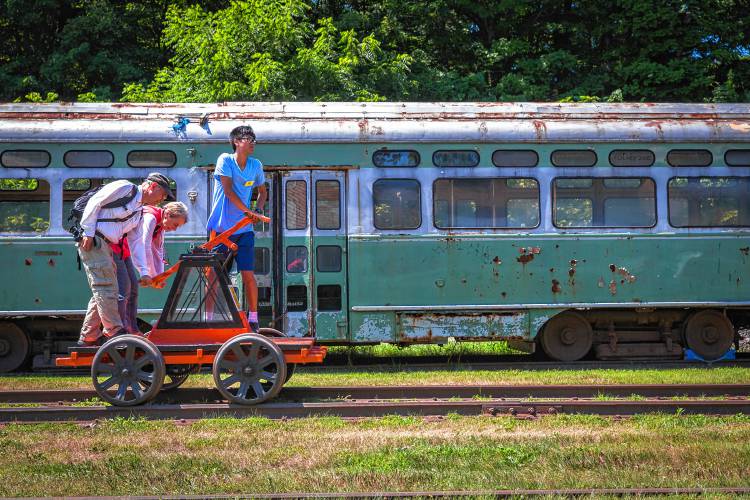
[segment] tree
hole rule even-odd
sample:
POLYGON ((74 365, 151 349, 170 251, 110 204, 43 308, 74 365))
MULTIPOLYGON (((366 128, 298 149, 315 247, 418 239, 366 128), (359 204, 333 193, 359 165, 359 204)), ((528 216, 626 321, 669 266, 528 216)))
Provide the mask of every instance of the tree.
POLYGON ((396 54, 383 50, 379 41, 372 34, 360 39, 353 30, 339 31, 330 18, 321 19, 316 28, 308 17, 309 6, 301 0, 285 0, 274 2, 252 0, 233 2, 226 8, 211 12, 197 5, 184 8, 173 5, 168 11, 162 42, 174 52, 169 65, 159 70, 150 84, 133 83, 126 87, 123 96, 124 101, 143 101, 202 102, 248 100, 382 100, 384 95, 400 97, 408 93, 410 83, 407 77, 411 58, 404 54, 396 54))
POLYGON ((63 100, 74 100, 81 96, 86 100, 117 100, 126 81, 150 79, 157 68, 169 59, 160 44, 161 29, 167 6, 173 3, 162 0, 147 0, 136 2, 120 2, 113 0, 91 0, 83 2, 68 0, 7 0, 0 5, 0 98, 7 100, 19 99, 34 100, 35 95, 47 95, 51 92, 63 100))

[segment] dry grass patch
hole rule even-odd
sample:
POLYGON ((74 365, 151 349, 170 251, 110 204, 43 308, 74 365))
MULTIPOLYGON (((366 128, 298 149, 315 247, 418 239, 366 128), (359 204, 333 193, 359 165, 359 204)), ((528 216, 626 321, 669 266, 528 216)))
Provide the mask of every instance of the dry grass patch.
POLYGON ((147 495, 311 491, 387 490, 674 486, 747 486, 750 482, 750 417, 648 416, 619 421, 600 417, 563 415, 524 422, 510 418, 460 417, 427 420, 417 417, 391 417, 347 421, 337 418, 314 418, 279 422, 261 418, 204 420, 188 424, 123 420, 106 421, 90 428, 71 425, 10 425, 0 429, 0 496, 83 495, 147 495))

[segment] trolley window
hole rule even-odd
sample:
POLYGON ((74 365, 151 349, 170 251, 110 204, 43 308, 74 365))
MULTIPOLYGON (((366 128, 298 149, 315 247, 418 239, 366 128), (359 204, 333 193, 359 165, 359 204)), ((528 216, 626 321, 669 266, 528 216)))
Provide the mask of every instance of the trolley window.
POLYGON ((342 268, 341 264, 342 260, 342 251, 341 247, 333 245, 321 245, 316 248, 316 261, 317 271, 322 272, 340 272, 342 268))
POLYGON ((671 225, 675 227, 743 227, 750 226, 750 177, 675 177, 670 180, 668 185, 669 219, 671 225))
POLYGON ((705 167, 711 165, 713 158, 712 153, 707 150, 674 149, 669 151, 667 155, 667 161, 670 166, 677 167, 705 167))
POLYGON ((421 226, 421 204, 420 183, 412 179, 379 179, 373 185, 373 223, 376 228, 382 230, 415 229, 421 226))
POLYGON ((556 227, 565 228, 610 227, 653 227, 656 223, 656 207, 655 184, 651 178, 590 178, 574 179, 558 178, 553 181, 553 222, 556 227))
POLYGON ((63 199, 62 218, 63 224, 66 228, 70 225, 68 219, 75 200, 83 194, 88 189, 92 188, 94 181, 98 185, 101 181, 97 179, 92 182, 92 179, 84 178, 68 178, 63 183, 63 199))
POLYGON ((316 210, 315 216, 317 228, 323 230, 335 230, 340 228, 340 185, 338 180, 318 180, 315 185, 316 189, 316 196, 315 200, 316 210))
POLYGON ((110 151, 104 150, 72 150, 65 153, 63 160, 67 167, 82 168, 90 167, 105 168, 111 167, 114 162, 114 156, 110 151))
POLYGON ((538 163, 539 157, 536 151, 532 150, 496 150, 492 156, 492 162, 497 167, 513 167, 517 168, 528 167, 536 167, 538 163))
POLYGON ((127 156, 127 162, 130 167, 135 167, 172 168, 176 163, 176 155, 173 151, 167 150, 137 150, 135 151, 130 151, 127 156))
POLYGON ((539 225, 539 187, 536 179, 518 178, 514 179, 498 178, 478 178, 476 179, 437 179, 433 185, 434 225, 439 229, 456 228, 533 228, 539 225))
POLYGON ((420 156, 417 151, 409 150, 392 151, 388 150, 379 150, 374 152, 372 158, 373 164, 378 167, 417 167, 420 162, 420 156))
POLYGON ((649 167, 653 165, 655 161, 655 156, 653 152, 649 150, 612 150, 609 155, 609 161, 612 166, 619 167, 649 167))
POLYGON ((5 150, 0 157, 0 164, 5 167, 12 168, 44 168, 50 165, 51 157, 47 151, 41 150, 5 150))
POLYGON ((288 285, 286 291, 286 310, 289 312, 301 312, 307 310, 307 289, 306 285, 288 285))
POLYGON ((303 273, 307 271, 308 267, 308 249, 304 246, 288 246, 286 254, 286 268, 288 273, 303 273))
POLYGON ((49 228, 50 216, 50 204, 49 200, 50 192, 49 185, 45 180, 37 179, 6 179, 0 179, 0 232, 27 233, 43 233, 49 228))
POLYGON ((438 167, 474 167, 478 165, 480 161, 480 156, 478 152, 470 150, 441 150, 433 153, 433 164, 438 167))
POLYGON ((557 150, 552 152, 551 157, 552 164, 557 167, 591 167, 595 165, 597 161, 597 156, 595 152, 590 150, 557 150))
POLYGON ((317 288, 318 310, 321 311, 339 311, 342 307, 342 301, 341 286, 337 284, 332 285, 319 285, 317 288))
POLYGON ((287 181, 286 188, 286 226, 288 230, 299 230, 307 228, 307 186, 306 181, 301 180, 287 181))
POLYGON ((725 163, 729 166, 742 167, 746 167, 750 166, 750 149, 744 149, 742 150, 728 150, 725 154, 725 163))
POLYGON ((266 275, 270 273, 270 250, 267 248, 263 248, 255 247, 254 252, 254 273, 257 275, 266 275))

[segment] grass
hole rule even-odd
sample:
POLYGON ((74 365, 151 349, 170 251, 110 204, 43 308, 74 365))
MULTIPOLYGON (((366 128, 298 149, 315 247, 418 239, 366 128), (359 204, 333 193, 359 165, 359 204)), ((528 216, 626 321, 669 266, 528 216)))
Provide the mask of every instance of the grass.
MULTIPOLYGON (((511 385, 598 384, 602 385, 621 384, 729 384, 750 383, 750 368, 738 367, 662 369, 602 369, 580 370, 472 370, 461 365, 439 370, 417 370, 413 369, 358 367, 349 368, 335 367, 299 367, 287 385, 292 386, 335 386, 364 385, 368 386, 465 384, 486 385, 511 385)), ((90 376, 2 375, 0 379, 0 390, 42 390, 65 389, 88 389, 92 387, 90 376)), ((214 387, 211 374, 203 373, 191 376, 183 387, 214 387)))
POLYGON ((471 342, 460 342, 450 341, 442 345, 434 344, 420 344, 405 346, 384 343, 366 346, 328 346, 328 356, 334 356, 356 358, 386 358, 433 357, 440 357, 449 360, 472 355, 484 355, 491 356, 495 355, 524 354, 520 351, 511 349, 505 341, 471 342))
POLYGON ((428 420, 408 415, 350 421, 331 417, 272 422, 263 418, 203 420, 191 423, 115 419, 86 426, 69 424, 9 425, 0 428, 0 496, 168 495, 286 492, 457 490, 537 488, 713 487, 750 486, 750 417, 733 417, 646 415, 623 420, 600 417, 559 415, 526 422, 506 417, 452 417, 428 420))

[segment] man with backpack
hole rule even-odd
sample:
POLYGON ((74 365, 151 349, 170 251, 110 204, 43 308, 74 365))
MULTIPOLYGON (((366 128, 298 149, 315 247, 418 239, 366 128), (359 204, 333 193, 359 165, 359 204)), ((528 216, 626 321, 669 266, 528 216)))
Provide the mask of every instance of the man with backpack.
MULTIPOLYGON (((96 308, 104 330, 104 339, 101 339, 99 329, 82 329, 79 345, 97 345, 100 341, 125 333, 118 308, 118 290, 117 273, 111 244, 119 244, 127 237, 131 251, 137 245, 143 245, 140 233, 142 210, 144 205, 157 205, 166 199, 174 200, 175 198, 169 186, 169 179, 161 173, 150 173, 139 187, 126 180, 113 181, 94 192, 88 192, 76 202, 76 206, 85 203, 78 227, 70 232, 80 235, 80 240, 76 244, 79 256, 92 292, 89 308, 96 308), (88 195, 88 200, 82 199, 88 195)), ((143 267, 137 258, 146 253, 139 247, 133 254, 136 269, 143 267)), ((139 282, 143 287, 151 284, 151 276, 141 276, 139 282)))

